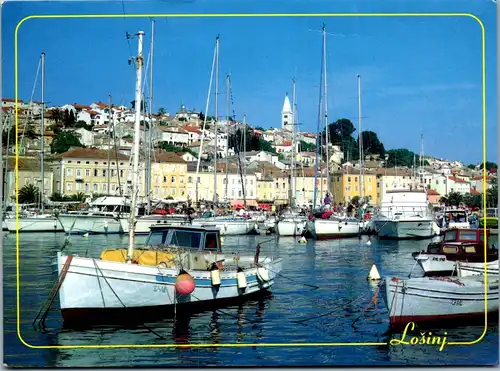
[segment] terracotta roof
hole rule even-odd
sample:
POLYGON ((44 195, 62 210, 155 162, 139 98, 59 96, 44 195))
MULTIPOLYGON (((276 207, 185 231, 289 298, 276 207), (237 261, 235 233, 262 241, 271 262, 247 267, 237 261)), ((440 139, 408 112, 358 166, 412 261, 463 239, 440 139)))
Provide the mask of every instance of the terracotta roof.
POLYGON ((76 109, 82 109, 91 110, 91 107, 87 105, 85 105, 75 104, 77 103, 73 104, 73 107, 76 109))
MULTIPOLYGON (((15 99, 7 98, 2 98, 2 101, 5 102, 16 102, 16 100, 15 99)), ((17 100, 18 103, 23 103, 23 100, 17 100)))
POLYGON ((279 145, 277 146, 285 146, 289 147, 287 146, 292 146, 292 142, 290 141, 285 141, 283 142, 279 145))
MULTIPOLYGON (((55 156, 56 158, 65 159, 71 159, 75 158, 82 159, 97 159, 106 160, 108 157, 108 150, 104 150, 87 148, 77 148, 55 156)), ((110 152, 110 158, 113 159, 124 160, 128 161, 129 157, 119 153, 115 153, 112 149, 110 152)))
POLYGON ((430 189, 427 190, 427 195, 436 196, 440 195, 437 191, 430 189))
POLYGON ((468 183, 468 182, 462 179, 457 178, 449 176, 448 179, 453 181, 457 183, 468 183))
POLYGON ((188 132, 192 132, 194 133, 201 134, 201 131, 197 128, 192 126, 186 125, 182 127, 184 128, 183 129, 188 132))
POLYGON ((186 163, 186 161, 179 156, 178 153, 162 151, 157 151, 152 158, 152 162, 153 161, 157 163, 186 163))
MULTIPOLYGON (((39 172, 40 170, 40 160, 32 157, 19 157, 18 160, 18 167, 19 171, 28 171, 39 172)), ((8 171, 14 171, 16 166, 15 160, 15 156, 9 156, 8 167, 8 171)), ((45 172, 49 171, 51 169, 45 169, 45 172)))
MULTIPOLYGON (((483 180, 483 176, 475 176, 470 179, 474 180, 483 180)), ((486 176, 486 180, 492 180, 492 176, 486 176)))

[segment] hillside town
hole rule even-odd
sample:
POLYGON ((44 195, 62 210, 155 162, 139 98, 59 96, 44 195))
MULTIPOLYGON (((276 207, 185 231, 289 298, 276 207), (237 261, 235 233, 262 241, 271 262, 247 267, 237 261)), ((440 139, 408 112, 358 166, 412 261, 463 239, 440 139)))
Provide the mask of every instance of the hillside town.
MULTIPOLYGON (((426 185, 429 202, 437 206, 451 194, 458 194, 470 199, 492 188, 497 183, 496 165, 488 170, 485 189, 483 185, 483 170, 480 164, 467 166, 457 161, 424 157, 425 166, 387 165, 387 155, 366 153, 363 161, 349 161, 339 145, 329 145, 328 167, 316 154, 317 133, 295 131, 290 99, 286 94, 281 112, 280 127, 265 129, 237 121, 230 117, 223 118, 205 117, 203 112, 181 105, 177 113, 171 114, 162 108, 157 113, 143 114, 141 118, 141 149, 149 141, 153 150, 141 155, 139 197, 146 197, 146 187, 150 186, 150 197, 160 199, 225 201, 234 205, 242 205, 244 197, 248 206, 271 205, 288 205, 291 196, 298 206, 311 207, 315 193, 318 201, 329 191, 336 202, 350 202, 361 197, 371 205, 378 206, 387 190, 404 187, 417 180, 426 185), (230 139, 245 130, 260 144, 253 150, 230 139), (146 157, 149 153, 151 157, 150 183, 146 179, 146 157), (214 158, 217 158, 217 190, 214 196, 214 158), (290 180, 293 175, 296 194, 291 195, 290 180), (327 174, 332 178, 328 189, 327 174), (200 156, 200 144, 203 139, 202 152, 200 156), (244 188, 241 182, 244 171, 244 188)), ((87 105, 74 103, 45 109, 43 143, 40 139, 42 103, 18 101, 19 124, 17 139, 19 155, 19 187, 33 186, 40 188, 41 154, 42 146, 44 157, 44 198, 51 201, 66 197, 127 194, 126 186, 129 175, 135 108, 100 102, 87 105)), ((15 153, 14 100, 2 98, 2 108, 4 113, 3 134, 3 153, 8 152, 4 184, 5 203, 13 202, 15 195, 15 153)), ((326 147, 323 143, 321 150, 324 156, 326 147)))

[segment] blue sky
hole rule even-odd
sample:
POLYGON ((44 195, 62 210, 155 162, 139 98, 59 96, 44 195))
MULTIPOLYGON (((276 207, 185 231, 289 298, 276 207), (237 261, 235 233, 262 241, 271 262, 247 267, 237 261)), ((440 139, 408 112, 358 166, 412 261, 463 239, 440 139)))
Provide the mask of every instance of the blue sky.
MULTIPOLYGON (((157 18, 155 36, 154 82, 154 111, 161 107, 174 114, 182 102, 189 108, 205 110, 215 39, 220 34, 220 114, 225 116, 225 75, 231 73, 234 110, 240 120, 244 112, 252 126, 279 127, 284 94, 292 91, 292 77, 297 81, 297 101, 301 130, 316 131, 322 40, 320 29, 324 22, 327 28, 329 119, 350 118, 357 128, 357 102, 356 73, 362 75, 363 129, 375 131, 387 149, 405 147, 418 153, 420 149, 420 134, 424 133, 424 152, 429 155, 475 163, 482 161, 481 38, 480 25, 470 17, 348 17, 232 18, 157 18)), ((135 71, 126 61, 137 52, 137 40, 127 40, 124 34, 145 31, 145 53, 147 57, 151 33, 151 19, 120 18, 113 19, 39 19, 26 21, 19 30, 19 93, 21 100, 30 98, 41 51, 46 51, 46 100, 55 106, 70 103, 89 104, 94 101, 106 101, 111 93, 114 103, 127 105, 134 99, 135 71)), ((342 0, 334 1, 178 0, 161 1, 11 2, 4 5, 2 13, 3 97, 14 97, 14 30, 18 21, 27 15, 44 14, 203 13, 427 13, 448 12, 472 13, 481 19, 486 28, 487 134, 487 158, 495 162, 498 156, 497 127, 496 23, 494 2, 490 0, 396 1, 342 0)), ((207 114, 215 114, 212 103, 207 114)), ((40 98, 40 90, 36 89, 35 100, 40 98)))

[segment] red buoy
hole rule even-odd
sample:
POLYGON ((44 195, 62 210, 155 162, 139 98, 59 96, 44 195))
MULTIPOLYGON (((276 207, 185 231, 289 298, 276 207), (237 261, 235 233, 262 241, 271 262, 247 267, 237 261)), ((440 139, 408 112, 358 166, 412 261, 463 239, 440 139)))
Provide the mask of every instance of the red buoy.
POLYGON ((181 271, 177 277, 175 285, 176 290, 179 294, 184 295, 188 295, 192 293, 194 291, 195 287, 195 282, 191 275, 190 275, 186 272, 182 270, 181 271))

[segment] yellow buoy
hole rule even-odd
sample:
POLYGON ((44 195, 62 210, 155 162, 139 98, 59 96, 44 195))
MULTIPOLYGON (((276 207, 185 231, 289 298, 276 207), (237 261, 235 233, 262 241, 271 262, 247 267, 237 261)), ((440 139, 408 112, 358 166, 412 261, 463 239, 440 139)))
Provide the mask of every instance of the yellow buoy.
POLYGON ((368 275, 367 279, 370 280, 380 280, 381 278, 377 268, 375 264, 373 264, 371 269, 368 275))
POLYGON ((307 240, 303 235, 299 241, 299 243, 304 244, 308 243, 307 242, 307 240))

